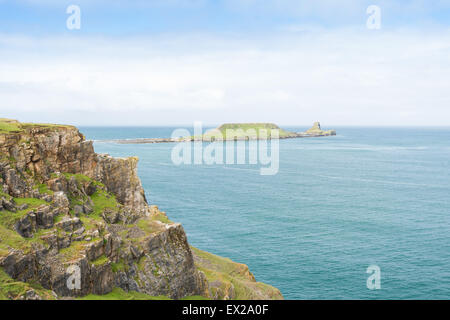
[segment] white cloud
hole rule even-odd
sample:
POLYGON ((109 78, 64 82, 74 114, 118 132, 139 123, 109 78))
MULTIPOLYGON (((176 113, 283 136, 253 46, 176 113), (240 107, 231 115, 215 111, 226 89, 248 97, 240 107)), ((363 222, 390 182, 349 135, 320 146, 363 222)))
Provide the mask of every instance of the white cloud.
POLYGON ((228 36, 188 35, 127 38, 34 38, 0 35, 0 116, 18 118, 25 121, 45 121, 81 124, 178 124, 201 120, 208 123, 218 123, 228 121, 271 121, 283 124, 307 124, 318 119, 327 124, 374 125, 450 125, 450 31, 442 31, 438 33, 413 31, 381 32, 363 30, 358 32, 340 29, 333 31, 280 33, 267 36, 263 39, 228 36))

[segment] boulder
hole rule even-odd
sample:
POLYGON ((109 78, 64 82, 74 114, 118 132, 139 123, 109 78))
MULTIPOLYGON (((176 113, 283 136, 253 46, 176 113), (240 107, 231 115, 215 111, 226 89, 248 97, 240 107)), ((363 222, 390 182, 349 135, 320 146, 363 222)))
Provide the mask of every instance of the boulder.
POLYGON ((15 228, 20 235, 24 237, 28 238, 32 237, 36 229, 36 217, 35 213, 31 212, 27 214, 16 223, 15 228))
POLYGON ((53 227, 54 221, 54 211, 51 211, 51 207, 49 206, 44 205, 42 206, 41 206, 35 210, 36 222, 38 228, 42 228, 47 229, 53 227))

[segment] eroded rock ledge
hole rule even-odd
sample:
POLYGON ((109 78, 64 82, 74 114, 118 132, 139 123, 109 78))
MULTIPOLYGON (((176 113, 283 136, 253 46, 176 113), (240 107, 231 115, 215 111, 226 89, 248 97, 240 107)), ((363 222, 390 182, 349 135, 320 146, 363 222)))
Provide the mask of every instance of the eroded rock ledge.
MULTIPOLYGON (((49 299, 72 298, 90 295, 107 295, 119 292, 139 294, 140 298, 163 296, 175 299, 192 296, 201 296, 213 299, 260 299, 283 298, 277 289, 256 282, 251 272, 237 273, 238 278, 225 272, 231 268, 220 270, 217 257, 190 247, 182 226, 169 220, 165 213, 147 203, 141 183, 137 175, 137 157, 121 159, 95 153, 92 144, 73 126, 22 124, 12 120, 0 119, 0 299, 49 299), (78 271, 80 280, 78 284, 74 279, 78 271), (235 286, 246 288, 236 293, 235 286)), ((235 264, 241 269, 243 265, 235 264)))

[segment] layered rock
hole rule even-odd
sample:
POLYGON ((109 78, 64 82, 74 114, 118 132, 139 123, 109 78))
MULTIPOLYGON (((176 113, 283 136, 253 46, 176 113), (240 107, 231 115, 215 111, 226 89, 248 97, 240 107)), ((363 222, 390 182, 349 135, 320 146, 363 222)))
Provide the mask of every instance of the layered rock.
POLYGON ((92 141, 86 141, 84 136, 73 126, 24 125, 20 131, 0 135, 0 154, 14 160, 16 169, 9 168, 4 175, 4 191, 16 197, 28 197, 32 195, 32 191, 29 187, 33 185, 18 177, 18 172, 27 180, 33 179, 42 184, 50 179, 52 174, 59 172, 85 175, 92 179, 101 182, 106 186, 108 191, 116 195, 118 202, 142 214, 146 214, 147 204, 144 191, 137 175, 137 157, 132 157, 123 159, 95 153, 92 141))

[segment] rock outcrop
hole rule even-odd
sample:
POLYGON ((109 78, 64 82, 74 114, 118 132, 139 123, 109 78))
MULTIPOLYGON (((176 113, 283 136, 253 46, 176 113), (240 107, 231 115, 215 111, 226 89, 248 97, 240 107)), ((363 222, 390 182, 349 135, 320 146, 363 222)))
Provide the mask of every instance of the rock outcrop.
POLYGON ((137 158, 133 157, 122 159, 94 153, 92 141, 86 141, 84 136, 73 126, 24 125, 21 131, 0 135, 0 153, 4 156, 14 159, 16 170, 9 168, 5 175, 5 184, 8 188, 5 192, 17 197, 27 197, 31 196, 30 184, 23 180, 18 178, 18 173, 22 173, 27 180, 37 178, 41 184, 51 179, 51 175, 58 172, 84 175, 105 185, 108 191, 116 195, 118 201, 124 205, 145 215, 147 208, 144 191, 137 175, 137 158))
POLYGON ((300 133, 298 133, 299 137, 315 137, 328 136, 332 136, 336 135, 336 131, 334 130, 328 130, 326 131, 321 129, 320 122, 315 122, 311 128, 304 132, 300 133))
MULTIPOLYGON (((210 298, 222 298, 231 296, 212 294, 211 283, 215 281, 207 278, 196 262, 182 226, 172 222, 155 206, 148 206, 141 183, 137 175, 137 157, 119 159, 95 153, 92 144, 73 126, 23 124, 9 120, 0 119, 0 298, 25 299, 73 298, 92 294, 103 295, 119 288, 125 292, 136 292, 150 296, 165 296, 175 299, 199 295, 210 298), (39 283, 42 287, 38 290, 27 283, 39 283)), ((271 298, 260 294, 254 298, 271 298)))

